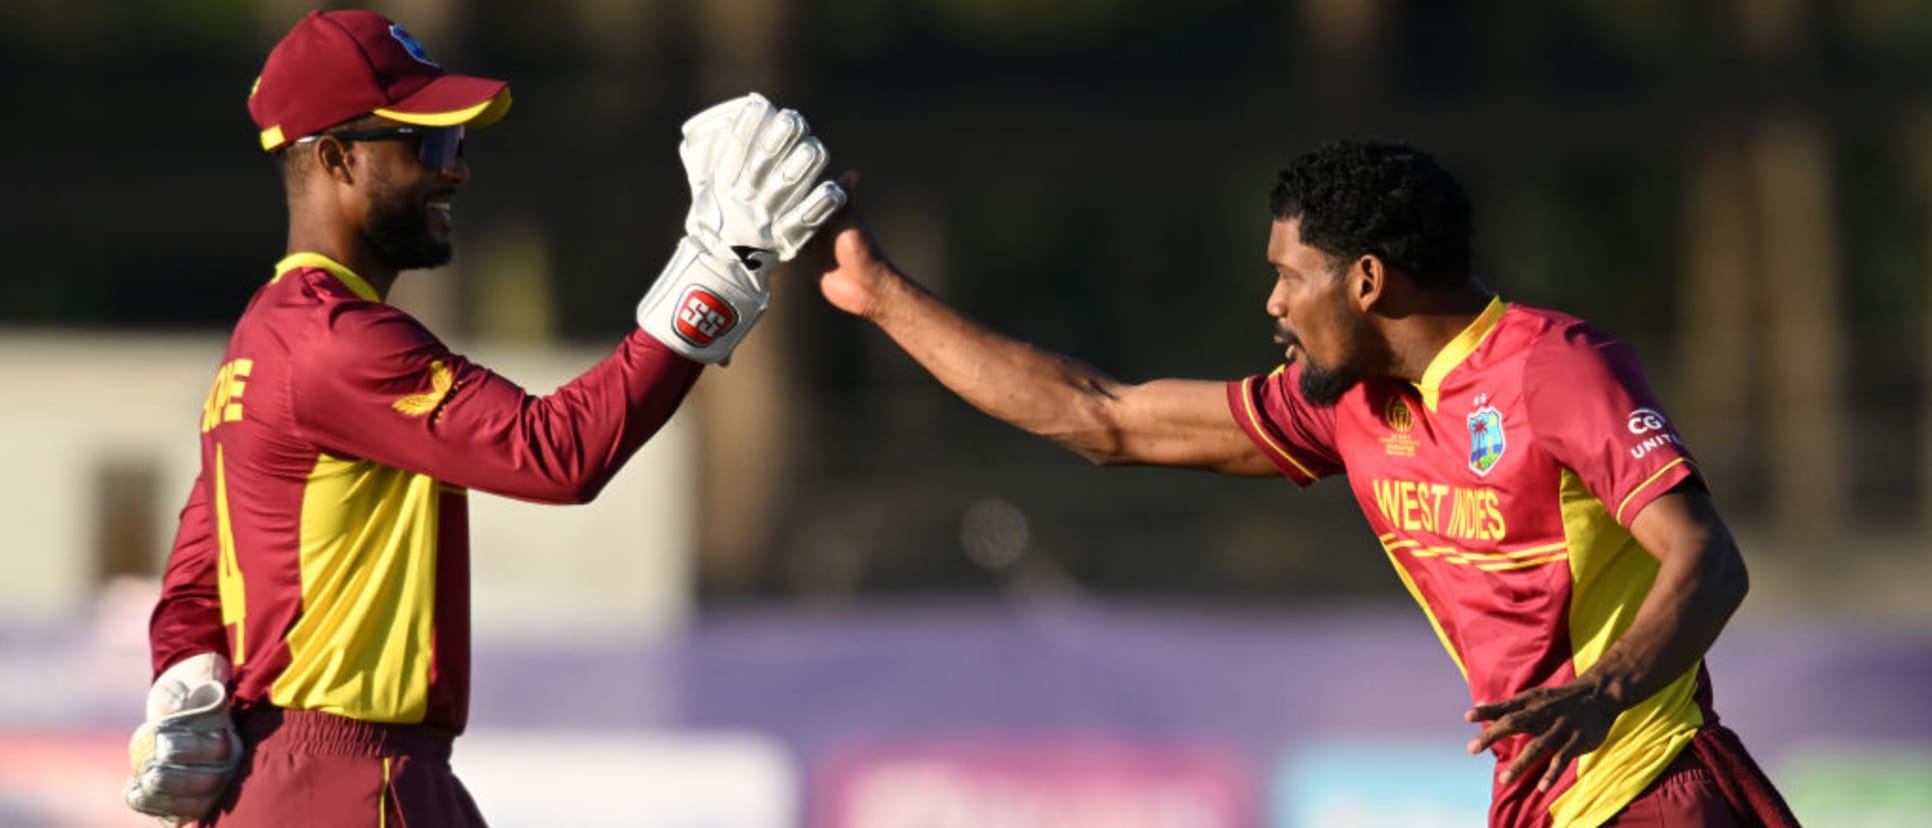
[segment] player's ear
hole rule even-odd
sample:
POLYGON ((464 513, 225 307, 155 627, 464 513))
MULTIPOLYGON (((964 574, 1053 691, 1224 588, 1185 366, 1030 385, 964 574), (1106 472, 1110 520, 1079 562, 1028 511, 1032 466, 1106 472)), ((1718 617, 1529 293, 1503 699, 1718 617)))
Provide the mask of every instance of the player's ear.
POLYGON ((317 168, 332 181, 343 184, 353 184, 355 180, 355 159, 348 143, 324 135, 315 142, 314 153, 317 168))
POLYGON ((1388 270, 1385 262, 1373 254, 1362 256, 1355 261, 1345 276, 1348 299, 1361 311, 1365 312, 1376 305, 1387 288, 1388 270))

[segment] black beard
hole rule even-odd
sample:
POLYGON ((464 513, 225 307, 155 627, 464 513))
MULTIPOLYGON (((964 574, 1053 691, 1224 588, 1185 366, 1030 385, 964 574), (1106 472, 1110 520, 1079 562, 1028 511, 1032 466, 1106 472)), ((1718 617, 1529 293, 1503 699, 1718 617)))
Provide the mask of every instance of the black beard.
POLYGON ((449 263, 453 256, 453 247, 448 241, 437 241, 431 233, 427 208, 421 202, 400 195, 379 200, 370 215, 364 235, 389 266, 397 271, 438 267, 449 263))
POLYGON ((1305 354, 1300 361, 1301 369, 1299 388, 1304 399, 1313 406, 1328 407, 1337 404, 1345 393, 1359 383, 1362 378, 1360 373, 1345 366, 1327 369, 1316 366, 1305 354))

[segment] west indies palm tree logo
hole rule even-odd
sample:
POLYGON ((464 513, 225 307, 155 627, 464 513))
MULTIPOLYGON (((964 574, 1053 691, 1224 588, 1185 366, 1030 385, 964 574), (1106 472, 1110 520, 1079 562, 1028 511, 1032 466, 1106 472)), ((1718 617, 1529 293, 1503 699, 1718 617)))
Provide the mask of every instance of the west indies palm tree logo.
POLYGON ((1492 406, 1485 405, 1486 399, 1486 395, 1476 398, 1477 407, 1466 417, 1471 440, 1471 445, 1468 464, 1470 469, 1480 476, 1486 476, 1494 467, 1506 450, 1507 443, 1500 412, 1492 406))
POLYGON ((411 57, 419 62, 431 67, 441 69, 440 65, 432 60, 424 46, 398 24, 392 24, 389 28, 389 34, 402 45, 404 49, 411 57))

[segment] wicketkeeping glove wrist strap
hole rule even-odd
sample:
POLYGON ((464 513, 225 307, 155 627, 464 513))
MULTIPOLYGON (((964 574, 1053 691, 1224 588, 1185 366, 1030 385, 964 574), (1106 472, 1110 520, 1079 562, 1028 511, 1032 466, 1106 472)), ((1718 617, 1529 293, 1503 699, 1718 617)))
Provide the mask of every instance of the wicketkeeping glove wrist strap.
MULTIPOLYGON (((637 309, 638 326, 678 353, 698 362, 724 363, 764 311, 769 303, 768 274, 754 272, 720 242, 710 245, 689 234, 680 241, 673 255, 637 309)), ((760 271, 769 267, 770 256, 747 256, 743 258, 759 265, 760 271)))

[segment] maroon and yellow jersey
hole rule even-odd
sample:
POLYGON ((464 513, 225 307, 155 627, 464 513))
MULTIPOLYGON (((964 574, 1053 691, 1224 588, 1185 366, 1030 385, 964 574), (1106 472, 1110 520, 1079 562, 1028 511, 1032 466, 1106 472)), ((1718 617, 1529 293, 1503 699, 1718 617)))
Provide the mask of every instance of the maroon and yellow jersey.
POLYGON ((550 395, 541 398, 452 352, 408 314, 382 302, 363 278, 323 256, 303 252, 280 261, 273 279, 256 292, 234 331, 200 420, 203 465, 185 509, 150 629, 155 671, 198 651, 226 652, 236 668, 236 703, 326 712, 368 722, 436 724, 462 730, 467 718, 470 632, 467 490, 471 488, 538 502, 587 502, 676 409, 701 368, 635 331, 610 356, 550 395))
MULTIPOLYGON (((1233 416, 1261 450, 1300 486, 1343 472, 1396 570, 1424 611, 1479 702, 1501 701, 1533 688, 1564 684, 1590 668, 1630 624, 1655 578, 1660 562, 1633 539, 1627 527, 1647 503, 1696 474, 1690 457, 1655 400, 1630 349, 1571 316, 1497 300, 1435 358, 1418 384, 1383 377, 1362 382, 1332 407, 1313 406, 1299 393, 1299 365, 1228 384, 1233 416)), ((1492 826, 1596 825, 1624 807, 1664 769, 1710 716, 1708 682, 1700 663, 1649 699, 1622 713, 1602 746, 1578 760, 1548 794, 1535 793, 1536 773, 1495 788, 1492 826)), ((1501 769, 1522 749, 1528 738, 1517 735, 1494 747, 1501 769)))

